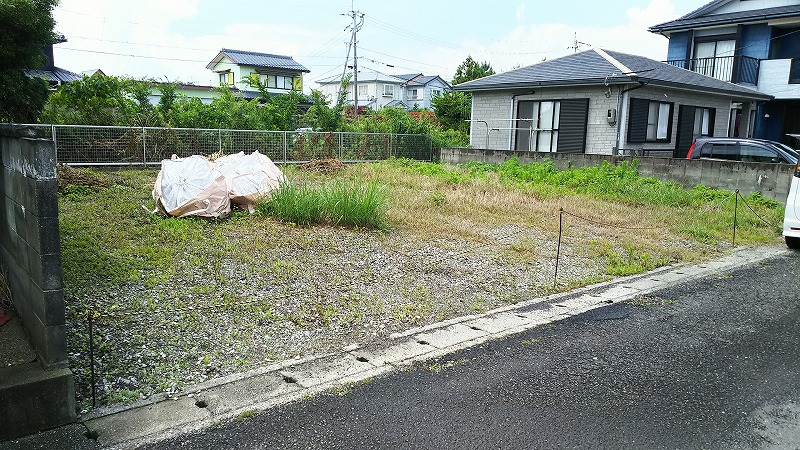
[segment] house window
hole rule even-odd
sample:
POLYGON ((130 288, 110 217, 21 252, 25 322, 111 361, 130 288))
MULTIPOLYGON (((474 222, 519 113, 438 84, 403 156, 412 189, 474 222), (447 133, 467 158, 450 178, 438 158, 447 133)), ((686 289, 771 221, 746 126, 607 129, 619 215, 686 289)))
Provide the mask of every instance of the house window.
POLYGON ((697 43, 695 47, 695 58, 696 62, 695 71, 704 75, 716 78, 723 81, 732 81, 735 46, 736 40, 717 40, 719 41, 703 42, 697 43))
POLYGON ((647 123, 646 141, 652 142, 665 141, 669 138, 669 127, 671 107, 671 103, 654 102, 650 102, 647 123))
POLYGON ((693 138, 704 136, 709 136, 713 134, 713 130, 711 126, 714 110, 707 108, 696 108, 695 111, 693 134, 693 138))
POLYGON ((559 129, 560 101, 519 101, 518 106, 518 113, 516 123, 516 149, 540 152, 554 152, 557 148, 559 129))
POLYGON ((367 97, 368 95, 368 85, 364 84, 359 84, 358 87, 358 95, 361 97, 367 97))
POLYGON ((394 85, 384 84, 383 87, 383 96, 386 97, 393 97, 394 95, 394 85))
POLYGON ((588 119, 589 102, 588 98, 568 99, 544 101, 519 101, 517 107, 517 115, 513 126, 516 130, 515 149, 528 151, 571 153, 581 153, 585 151, 588 119))
POLYGON ((277 78, 275 75, 263 75, 262 78, 262 82, 266 83, 267 88, 276 88, 277 86, 276 82, 277 78))
MULTIPOLYGON (((633 98, 630 102, 628 129, 628 143, 665 142, 671 142, 673 104, 665 102, 653 101, 645 99, 633 98)), ((691 119, 694 120, 694 114, 691 119)))
POLYGON ((418 95, 418 89, 410 89, 409 92, 409 99, 414 100, 419 98, 418 95))
POLYGON ((431 98, 438 96, 442 94, 442 91, 439 89, 431 89, 431 98))
POLYGON ((233 86, 234 82, 234 75, 232 72, 228 71, 226 72, 219 73, 219 81, 220 85, 231 86, 233 86))

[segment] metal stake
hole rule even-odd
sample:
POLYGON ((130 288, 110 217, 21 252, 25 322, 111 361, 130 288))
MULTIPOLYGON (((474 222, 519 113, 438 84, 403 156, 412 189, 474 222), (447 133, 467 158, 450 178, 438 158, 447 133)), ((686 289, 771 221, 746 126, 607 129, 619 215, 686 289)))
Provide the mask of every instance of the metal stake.
POLYGON ((734 212, 733 231, 732 246, 736 247, 735 246, 736 231, 737 225, 738 200, 740 194, 738 188, 735 192, 735 207, 734 212))
POLYGON ((90 310, 88 313, 89 341, 90 371, 91 376, 92 396, 92 407, 95 408, 96 406, 96 389, 95 366, 94 351, 93 328, 93 314, 90 310))
POLYGON ((557 286, 557 279, 559 263, 560 255, 560 249, 562 237, 563 212, 563 207, 561 207, 559 213, 559 234, 558 239, 556 260, 555 267, 553 289, 555 290, 557 286))

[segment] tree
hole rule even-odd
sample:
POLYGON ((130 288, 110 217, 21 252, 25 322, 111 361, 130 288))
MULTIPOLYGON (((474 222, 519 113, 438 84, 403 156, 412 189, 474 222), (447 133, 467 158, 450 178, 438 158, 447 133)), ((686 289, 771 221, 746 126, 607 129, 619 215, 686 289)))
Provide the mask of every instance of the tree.
POLYGON ((431 105, 440 123, 447 129, 452 129, 467 133, 469 130, 469 122, 471 111, 471 96, 467 93, 454 91, 450 91, 433 97, 431 100, 431 105))
POLYGON ((479 63, 474 60, 469 55, 458 67, 452 81, 452 85, 455 85, 494 74, 496 74, 488 62, 483 62, 479 63))
POLYGON ((45 61, 42 47, 56 42, 53 31, 54 21, 51 12, 59 0, 1 0, 0 5, 0 77, 0 122, 35 122, 47 98, 47 82, 41 79, 27 77, 26 71, 40 68, 45 61))

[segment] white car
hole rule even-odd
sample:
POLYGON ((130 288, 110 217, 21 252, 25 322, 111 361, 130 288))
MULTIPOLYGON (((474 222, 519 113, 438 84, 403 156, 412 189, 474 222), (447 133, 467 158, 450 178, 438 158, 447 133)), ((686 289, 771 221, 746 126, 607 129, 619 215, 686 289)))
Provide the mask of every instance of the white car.
POLYGON ((792 181, 787 199, 783 225, 783 234, 785 238, 786 245, 792 249, 800 249, 800 163, 798 163, 792 181))

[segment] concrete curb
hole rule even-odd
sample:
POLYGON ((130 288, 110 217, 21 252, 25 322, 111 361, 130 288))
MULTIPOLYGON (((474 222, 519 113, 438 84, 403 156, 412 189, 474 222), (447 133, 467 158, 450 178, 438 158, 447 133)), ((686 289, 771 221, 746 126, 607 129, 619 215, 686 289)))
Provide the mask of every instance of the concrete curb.
POLYGON ((644 274, 627 277, 582 288, 571 292, 534 299, 476 315, 461 317, 392 335, 390 345, 384 348, 370 349, 352 346, 338 353, 282 362, 247 372, 217 379, 188 388, 182 396, 171 398, 161 397, 142 402, 96 410, 80 419, 90 432, 95 433, 102 447, 125 449, 162 440, 174 435, 203 429, 259 411, 386 374, 414 363, 439 357, 492 340, 515 334, 612 304, 622 302, 685 282, 756 263, 768 258, 788 253, 784 246, 744 248, 721 259, 701 264, 669 266, 644 274))

